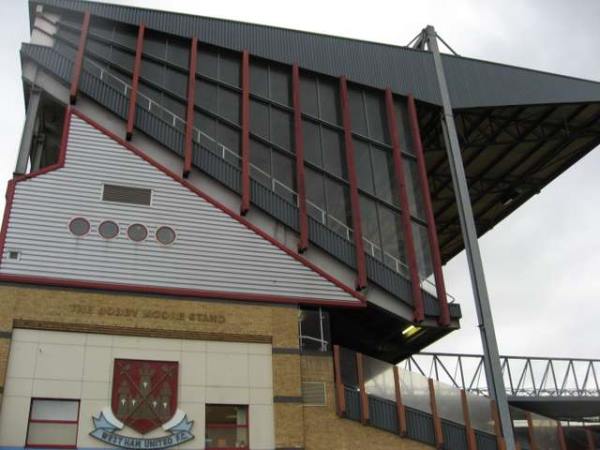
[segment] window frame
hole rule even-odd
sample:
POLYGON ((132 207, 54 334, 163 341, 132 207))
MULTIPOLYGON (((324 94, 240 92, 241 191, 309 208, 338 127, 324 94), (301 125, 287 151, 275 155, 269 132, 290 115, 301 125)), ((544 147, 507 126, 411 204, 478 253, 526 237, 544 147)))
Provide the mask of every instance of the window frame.
POLYGON ((27 427, 25 439, 25 446, 31 448, 71 449, 77 449, 77 442, 79 427, 79 421, 81 409, 81 400, 79 399, 39 397, 31 397, 30 402, 27 427), (72 445, 41 444, 29 444, 30 423, 61 424, 76 424, 75 443, 72 445), (73 402, 77 402, 77 416, 74 421, 68 420, 46 420, 32 419, 33 405, 35 401, 73 402))
POLYGON ((205 450, 250 450, 250 410, 249 405, 241 404, 208 403, 205 403, 205 450), (209 428, 216 429, 247 429, 246 433, 247 441, 245 447, 217 447, 207 446, 206 443, 207 431, 209 428), (208 420, 207 408, 211 406, 223 406, 230 407, 245 408, 246 412, 246 424, 243 425, 220 423, 214 423, 210 424, 206 421, 208 420))

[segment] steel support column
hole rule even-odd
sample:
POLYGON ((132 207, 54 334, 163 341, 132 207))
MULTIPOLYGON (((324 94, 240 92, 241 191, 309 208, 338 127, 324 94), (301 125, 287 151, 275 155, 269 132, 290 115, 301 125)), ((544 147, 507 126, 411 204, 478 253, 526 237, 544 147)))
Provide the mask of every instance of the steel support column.
POLYGON ((454 118, 441 55, 437 43, 437 35, 433 26, 427 26, 426 31, 429 48, 433 56, 443 108, 442 125, 457 204, 465 248, 470 271, 471 279, 482 342, 484 357, 484 364, 490 395, 497 403, 503 436, 508 450, 515 450, 515 443, 509 409, 501 369, 493 321, 478 242, 474 218, 454 118))
POLYGON ((294 146, 296 161, 296 179, 297 201, 299 212, 299 228, 300 236, 298 244, 298 251, 301 253, 308 249, 309 241, 308 221, 305 184, 304 165, 304 145, 301 112, 300 83, 300 74, 298 64, 292 65, 292 96, 294 124, 294 146))
POLYGON ((444 448, 444 443, 443 432, 442 428, 441 419, 438 412, 436 395, 434 382, 430 377, 428 381, 431 413, 433 422, 434 433, 435 439, 435 447, 440 450, 444 448))
POLYGON ((192 167, 193 136, 194 114, 195 93, 196 79, 197 53, 197 49, 198 39, 194 36, 191 40, 189 60, 188 82, 187 91, 186 119, 184 141, 184 161, 183 176, 188 177, 192 167))
POLYGON ((30 91, 25 122, 23 129, 16 166, 14 171, 14 175, 22 175, 26 173, 29 159, 33 143, 33 137, 35 133, 36 122, 41 98, 42 90, 34 85, 30 91))
POLYGON ((400 385, 400 378, 398 366, 394 365, 393 367, 394 383, 396 404, 397 412, 399 433, 401 437, 406 437, 407 433, 406 411, 402 401, 402 397, 400 385))
POLYGON ((126 133, 126 139, 131 140, 135 123, 137 100, 139 85, 139 76, 141 69, 142 58, 145 29, 145 25, 142 23, 139 24, 136 45, 136 50, 133 70, 132 75, 132 85, 127 118, 126 133))
POLYGON ((346 413, 346 407, 344 386, 342 381, 341 368, 341 349, 338 345, 334 345, 333 348, 334 370, 334 374, 336 397, 336 409, 337 415, 341 417, 345 417, 346 413))
POLYGON ((77 96, 81 72, 83 68, 83 62, 90 21, 90 12, 86 11, 84 14, 81 28, 78 48, 72 70, 70 90, 70 103, 75 105, 77 96))

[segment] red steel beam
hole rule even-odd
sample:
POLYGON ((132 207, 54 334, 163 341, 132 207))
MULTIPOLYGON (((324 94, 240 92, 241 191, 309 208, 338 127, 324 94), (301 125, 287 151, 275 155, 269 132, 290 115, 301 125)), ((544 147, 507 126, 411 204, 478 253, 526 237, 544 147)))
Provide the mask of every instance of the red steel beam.
POLYGON ((430 377, 428 380, 430 400, 430 405, 433 421, 435 440, 435 447, 440 450, 444 448, 444 441, 442 428, 441 419, 438 413, 437 403, 434 382, 430 377))
MULTIPOLYGON (((506 446, 502 431, 500 424, 499 415, 498 409, 495 400, 490 400, 491 415, 493 420, 494 429, 494 433, 496 436, 497 446, 498 450, 506 450, 506 446)), ((520 446, 517 441, 516 445, 518 450, 520 450, 520 446)))
POLYGON ((250 100, 249 96, 250 84, 249 55, 248 51, 244 50, 242 56, 242 118, 241 122, 242 127, 241 146, 242 167, 241 174, 241 193, 242 197, 241 204, 241 214, 244 215, 250 210, 250 141, 249 137, 250 117, 250 100))
POLYGON ((477 450, 477 447, 475 435, 472 425, 467 395, 465 389, 460 389, 461 396, 461 400, 463 415, 463 420, 465 424, 466 432, 467 446, 467 450, 477 450))
POLYGON ((141 23, 139 24, 136 45, 136 50, 132 78, 132 87, 130 97, 126 129, 126 139, 131 140, 135 124, 135 120, 139 82, 139 76, 141 68, 144 36, 145 32, 145 25, 141 23))
POLYGON ((395 113, 393 95, 391 89, 387 88, 385 91, 385 98, 387 117, 387 123, 391 139, 395 182, 398 193, 401 210, 401 216, 407 257, 410 274, 414 309, 414 321, 419 322, 423 321, 425 317, 422 291, 420 285, 418 266, 415 248, 410 215, 410 207, 404 165, 397 126, 396 114, 395 113))
POLYGON ((357 368, 357 375, 359 388, 360 408, 360 417, 361 423, 365 425, 369 423, 369 403, 368 396, 366 392, 365 384, 364 371, 364 357, 362 353, 357 352, 355 355, 357 368))
POLYGON ((406 411, 402 401, 402 398, 400 386, 400 380, 398 367, 394 364, 393 369, 394 379, 395 395, 397 412, 399 433, 401 437, 407 437, 407 432, 406 411))
POLYGON ((71 77, 70 94, 70 103, 75 105, 76 101, 80 77, 83 66, 83 62, 88 33, 89 29, 90 19, 91 16, 89 11, 85 11, 82 23, 78 48, 74 63, 71 77))
POLYGON ((193 136, 194 114, 195 92, 196 71, 197 63, 197 51, 198 39, 194 36, 191 41, 189 61, 187 96, 186 121, 184 140, 184 161, 183 176, 188 177, 191 170, 192 164, 193 136))
POLYGON ((367 287, 367 277, 362 228, 359 197, 352 136, 351 116, 349 106, 347 82, 345 77, 341 76, 339 80, 339 85, 342 117, 344 133, 345 152, 350 192, 353 232, 355 246, 357 273, 357 278, 356 287, 358 291, 367 287))
POLYGON ((345 397, 345 393, 341 373, 341 367, 340 354, 341 350, 339 345, 334 345, 333 348, 334 370, 334 375, 336 395, 336 409, 338 416, 345 417, 346 411, 345 397))
POLYGON ((308 219, 307 212, 304 167, 304 144, 302 126, 301 110, 300 87, 300 74, 298 64, 292 65, 292 96, 293 108, 295 149, 296 165, 296 180, 297 200, 299 211, 299 226, 300 236, 298 244, 298 250, 301 254, 308 249, 309 243, 308 219))
POLYGON ((538 450, 538 446, 535 437, 533 428, 533 422, 532 417, 530 412, 527 412, 526 414, 528 429, 528 439, 530 447, 531 450, 538 450))
POLYGON ((440 315, 438 321, 440 325, 445 326, 449 325, 450 321, 449 309, 447 299, 441 261, 436 225, 432 206, 423 147, 420 134, 417 112, 414 98, 411 94, 408 98, 408 109, 411 133, 413 138, 415 154, 416 154, 420 185, 424 200, 429 244, 432 258, 432 262, 436 287, 436 291, 440 308, 440 315))

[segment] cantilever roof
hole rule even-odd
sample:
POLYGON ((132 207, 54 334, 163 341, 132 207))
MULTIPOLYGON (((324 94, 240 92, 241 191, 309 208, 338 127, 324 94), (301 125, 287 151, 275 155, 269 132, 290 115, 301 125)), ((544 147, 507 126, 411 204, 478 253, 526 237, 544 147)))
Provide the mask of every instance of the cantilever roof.
MULTIPOLYGON (((389 87, 398 94, 412 94, 420 100, 439 105, 440 100, 432 57, 429 52, 403 47, 228 20, 79 0, 33 0, 29 2, 81 11, 88 10, 95 15, 135 25, 143 22, 150 28, 187 37, 196 36, 202 42, 237 50, 246 49, 254 55, 290 64, 296 63, 307 69, 335 76, 345 74, 349 80, 383 89, 389 87)), ((600 83, 596 82, 457 56, 443 55, 453 105, 455 109, 489 106, 533 104, 566 103, 600 101, 600 83)))

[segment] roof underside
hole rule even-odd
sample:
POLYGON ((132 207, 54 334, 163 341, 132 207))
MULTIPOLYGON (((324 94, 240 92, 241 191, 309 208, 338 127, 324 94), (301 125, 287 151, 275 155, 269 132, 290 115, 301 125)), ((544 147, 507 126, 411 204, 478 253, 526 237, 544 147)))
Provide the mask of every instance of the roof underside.
MULTIPOLYGON (((478 232, 481 236, 600 143, 600 83, 591 81, 444 54, 444 64, 455 114, 478 232)), ((31 0, 30 5, 40 4, 80 11, 88 10, 94 15, 135 25, 142 22, 150 28, 185 37, 195 36, 202 42, 239 51, 246 49, 253 55, 289 64, 296 63, 303 68, 333 76, 346 75, 349 80, 380 89, 388 87, 400 95, 412 94, 420 101, 419 108, 433 203, 444 263, 463 249, 463 245, 440 125, 440 100, 432 56, 429 52, 363 41, 225 20, 76 0, 31 0)))

